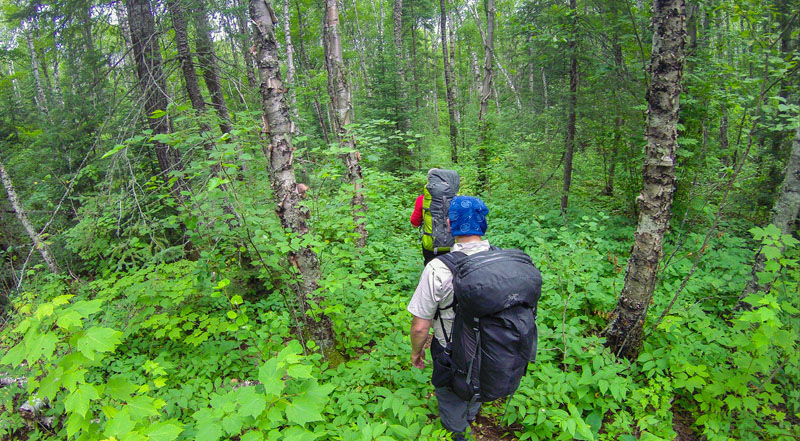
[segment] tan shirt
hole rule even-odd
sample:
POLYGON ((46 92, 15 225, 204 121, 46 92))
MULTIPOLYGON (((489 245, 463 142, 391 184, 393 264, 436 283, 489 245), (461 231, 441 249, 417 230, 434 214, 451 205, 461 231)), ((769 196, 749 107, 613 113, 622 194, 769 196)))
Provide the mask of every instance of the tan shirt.
MULTIPOLYGON (((454 292, 452 282, 453 276, 447 266, 438 259, 433 259, 424 269, 417 287, 407 308, 411 314, 421 319, 432 320, 432 325, 434 329, 434 335, 442 346, 447 345, 442 329, 442 325, 439 319, 433 320, 437 309, 452 305, 454 292)), ((488 250, 491 246, 486 239, 479 242, 455 243, 450 251, 459 251, 469 255, 488 250)), ((451 307, 440 312, 447 334, 451 338, 451 330, 455 313, 451 307)))

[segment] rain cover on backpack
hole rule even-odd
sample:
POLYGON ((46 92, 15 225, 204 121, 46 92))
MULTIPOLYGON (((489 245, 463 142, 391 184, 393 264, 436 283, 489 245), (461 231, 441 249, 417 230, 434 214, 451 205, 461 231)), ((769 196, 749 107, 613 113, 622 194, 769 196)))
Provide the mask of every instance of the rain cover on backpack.
POLYGON ((459 252, 449 253, 438 258, 451 269, 453 277, 455 317, 448 345, 453 377, 450 387, 462 399, 486 402, 510 395, 517 389, 530 361, 535 360, 536 346, 538 334, 535 321, 542 281, 540 273, 527 254, 519 250, 510 249, 506 250, 493 247, 489 250, 469 255, 459 252))
POLYGON ((461 179, 456 171, 434 168, 428 172, 428 182, 424 190, 423 209, 422 241, 423 248, 436 253, 447 253, 454 242, 446 223, 448 218, 450 201, 457 195, 461 179))

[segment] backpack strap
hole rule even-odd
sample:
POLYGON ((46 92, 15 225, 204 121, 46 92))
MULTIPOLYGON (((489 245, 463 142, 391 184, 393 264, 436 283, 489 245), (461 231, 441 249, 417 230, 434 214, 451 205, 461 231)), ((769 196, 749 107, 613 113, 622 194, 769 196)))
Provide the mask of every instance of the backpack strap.
MULTIPOLYGON (((461 259, 468 257, 465 253, 458 251, 442 254, 436 258, 447 266, 454 278, 457 273, 457 267, 461 259)), ((452 335, 448 336, 448 335, 443 322, 440 311, 454 308, 457 302, 457 299, 454 292, 452 303, 445 307, 438 307, 434 316, 434 319, 439 319, 446 342, 450 344, 452 335)))

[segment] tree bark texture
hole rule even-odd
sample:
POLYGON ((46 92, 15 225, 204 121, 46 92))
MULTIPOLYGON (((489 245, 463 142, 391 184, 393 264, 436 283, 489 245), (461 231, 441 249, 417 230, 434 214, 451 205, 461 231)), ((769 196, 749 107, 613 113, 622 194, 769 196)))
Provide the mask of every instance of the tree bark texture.
MULTIPOLYGON (((273 30, 278 23, 271 5, 265 0, 249 0, 249 8, 252 21, 256 48, 255 58, 258 66, 264 130, 270 142, 263 148, 269 160, 268 166, 270 173, 271 184, 276 202, 276 212, 284 228, 301 237, 308 233, 306 216, 300 204, 302 196, 298 189, 293 165, 292 124, 281 75, 276 39, 273 30)), ((325 299, 315 294, 320 273, 318 257, 311 248, 305 247, 289 253, 288 259, 297 269, 301 276, 300 284, 292 285, 302 313, 301 318, 306 332, 310 333, 323 352, 327 354, 334 350, 335 341, 331 322, 329 318, 323 314, 315 317, 307 314, 309 300, 313 300, 319 304, 325 299)))
POLYGON ((346 126, 352 123, 352 105, 350 98, 342 52, 342 45, 339 27, 339 18, 337 0, 326 0, 325 16, 323 34, 326 66, 328 73, 328 91, 333 108, 333 125, 337 140, 348 152, 341 155, 343 161, 347 171, 348 179, 353 186, 354 193, 351 203, 356 231, 359 236, 356 243, 360 247, 365 247, 368 233, 364 221, 364 214, 367 210, 365 196, 363 192, 363 177, 361 167, 359 163, 360 155, 355 149, 355 139, 346 126))
POLYGON ((395 0, 393 11, 394 41, 397 57, 397 66, 399 81, 398 87, 399 89, 400 107, 399 111, 400 115, 400 122, 399 126, 402 131, 406 131, 410 129, 410 118, 408 114, 408 104, 407 106, 408 95, 406 90, 405 61, 402 38, 402 10, 403 0, 395 0))
POLYGON ((184 16, 182 5, 178 0, 168 0, 166 3, 169 11, 175 33, 175 37, 178 54, 179 64, 184 77, 187 93, 193 108, 199 112, 204 112, 206 107, 195 70, 188 38, 187 26, 184 16))
POLYGON ((296 104, 296 94, 295 90, 296 74, 296 69, 294 59, 294 47, 292 42, 291 31, 290 0, 283 0, 283 23, 284 37, 286 46, 287 80, 289 88, 289 98, 292 115, 296 120, 299 116, 296 104))
POLYGON ((446 90, 446 96, 448 107, 450 130, 451 159, 454 164, 458 164, 458 123, 456 117, 456 113, 455 92, 448 52, 447 33, 447 13, 445 4, 445 0, 440 0, 441 18, 440 23, 441 43, 443 55, 444 74, 446 90))
POLYGON ((662 247, 663 237, 669 225, 670 213, 675 185, 675 157, 677 146, 677 126, 682 73, 684 64, 685 10, 684 0, 655 0, 653 4, 653 45, 650 65, 651 83, 647 89, 648 115, 645 137, 647 141, 643 169, 643 190, 637 198, 640 211, 633 247, 626 271, 624 285, 617 305, 604 332, 607 339, 606 343, 615 353, 632 360, 636 358, 641 345, 643 324, 654 292, 659 263, 663 253, 662 247))
POLYGON ((479 155, 478 178, 478 189, 483 190, 486 188, 487 182, 486 170, 489 162, 486 143, 489 131, 489 125, 486 119, 489 107, 489 100, 492 92, 493 82, 494 33, 495 29, 495 5, 494 0, 487 0, 485 4, 487 23, 487 31, 483 42, 484 46, 484 73, 480 89, 478 123, 478 141, 479 155))
POLYGON ((568 206, 568 200, 572 177, 573 161, 575 142, 576 119, 578 74, 577 49, 577 4, 576 0, 570 0, 570 6, 572 17, 572 33, 571 38, 568 44, 570 56, 570 76, 568 110, 568 120, 565 144, 564 172, 561 202, 561 212, 565 213, 568 206))
POLYGON ((247 22, 247 8, 244 1, 239 0, 235 3, 241 8, 241 12, 237 12, 236 15, 240 36, 240 45, 245 64, 245 71, 248 84, 252 89, 258 87, 254 72, 254 66, 253 57, 250 50, 251 42, 249 28, 247 22))
MULTIPOLYGON (((789 235, 796 231, 796 223, 800 206, 800 126, 796 131, 789 159, 784 170, 784 179, 780 188, 780 192, 774 204, 770 223, 778 227, 782 235, 789 235)), ((751 276, 742 294, 742 298, 760 291, 768 291, 770 287, 759 284, 757 275, 765 270, 766 257, 760 252, 756 256, 751 276)), ((740 307, 746 307, 741 300, 740 307)))
POLYGON ((53 274, 58 274, 60 270, 55 260, 46 244, 41 238, 39 234, 33 227, 16 193, 10 176, 7 172, 2 163, 0 161, 0 177, 6 190, 10 202, 15 214, 23 226, 37 250, 38 250, 49 269, 53 274))
MULTIPOLYGON (((154 135, 171 133, 171 122, 166 115, 156 118, 151 117, 152 113, 159 110, 166 111, 169 99, 162 67, 162 61, 159 44, 149 0, 125 0, 132 43, 139 81, 143 92, 145 108, 148 124, 154 135)), ((181 168, 179 153, 169 145, 154 140, 159 166, 162 172, 168 172, 172 170, 181 168)))
POLYGON ((207 18, 204 0, 199 0, 194 15, 194 19, 196 34, 196 49, 198 60, 198 64, 201 69, 207 88, 211 97, 212 105, 216 111, 220 120, 220 128, 223 133, 230 133, 232 129, 229 112, 225 101, 221 83, 219 77, 215 59, 216 58, 211 37, 211 28, 207 18))
POLYGON ((49 118, 49 109, 44 89, 43 82, 40 70, 39 62, 35 48, 33 36, 33 23, 29 24, 29 29, 24 32, 31 59, 31 71, 33 75, 36 90, 35 103, 40 112, 49 118))

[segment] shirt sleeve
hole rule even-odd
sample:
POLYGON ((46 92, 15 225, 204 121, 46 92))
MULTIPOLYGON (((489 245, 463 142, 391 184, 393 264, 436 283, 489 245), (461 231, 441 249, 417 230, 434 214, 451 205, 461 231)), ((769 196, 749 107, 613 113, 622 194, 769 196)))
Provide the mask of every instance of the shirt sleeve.
POLYGON ((418 227, 422 224, 423 218, 423 211, 422 213, 424 195, 419 195, 415 202, 414 210, 411 216, 410 221, 413 226, 418 227))
POLYGON ((439 303, 436 297, 436 293, 440 292, 442 283, 439 277, 436 277, 430 263, 423 271, 418 285, 407 308, 410 313, 415 316, 423 319, 430 320, 434 318, 439 303))

